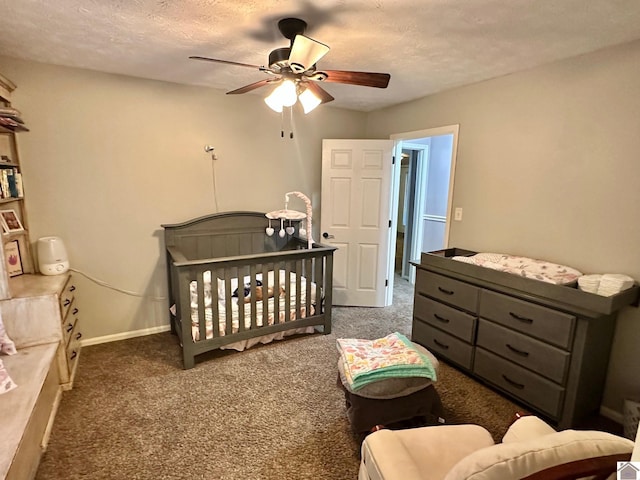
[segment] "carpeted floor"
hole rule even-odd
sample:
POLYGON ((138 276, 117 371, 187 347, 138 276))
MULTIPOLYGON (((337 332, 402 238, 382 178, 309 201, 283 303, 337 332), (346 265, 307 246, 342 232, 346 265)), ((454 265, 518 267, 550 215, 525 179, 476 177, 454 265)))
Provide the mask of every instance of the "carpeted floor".
MULTIPOLYGON (((358 445, 346 418, 343 394, 336 385, 337 337, 378 338, 396 330, 411 336, 412 288, 408 283, 397 279, 393 307, 381 308, 334 307, 333 334, 296 337, 240 352, 217 351, 202 355, 194 369, 184 371, 181 367, 181 355, 176 337, 165 333, 83 348, 74 389, 64 393, 47 451, 43 457, 36 479, 217 479, 326 479, 345 480, 358 478, 358 445)), ((475 423, 485 426, 497 439, 502 436, 518 406, 442 362, 437 388, 443 401, 447 423, 475 423)))

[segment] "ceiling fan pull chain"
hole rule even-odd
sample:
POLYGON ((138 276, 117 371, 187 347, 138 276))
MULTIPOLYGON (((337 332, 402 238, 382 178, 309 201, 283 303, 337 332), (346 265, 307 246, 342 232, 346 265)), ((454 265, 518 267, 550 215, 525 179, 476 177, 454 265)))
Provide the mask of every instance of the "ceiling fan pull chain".
POLYGON ((284 108, 283 111, 279 112, 281 113, 281 138, 284 138, 284 108))
POLYGON ((290 116, 289 121, 290 135, 290 139, 293 139, 293 107, 291 107, 289 108, 290 116))

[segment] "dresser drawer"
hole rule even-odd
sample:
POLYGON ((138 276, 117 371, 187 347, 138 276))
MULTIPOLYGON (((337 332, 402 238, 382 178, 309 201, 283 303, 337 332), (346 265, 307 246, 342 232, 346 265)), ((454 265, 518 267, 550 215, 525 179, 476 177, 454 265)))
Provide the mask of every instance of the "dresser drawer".
POLYGON ((526 402, 535 408, 555 418, 559 416, 564 394, 564 389, 556 384, 536 374, 497 356, 478 347, 475 352, 474 373, 505 391, 526 402))
POLYGON ((80 342, 82 335, 78 327, 80 326, 76 323, 76 328, 74 329, 69 343, 67 347, 66 352, 68 364, 69 373, 71 374, 75 367, 75 363, 79 356, 81 347, 80 342))
POLYGON ((76 288, 73 276, 70 275, 61 293, 59 299, 62 319, 63 317, 64 319, 69 309, 74 298, 76 288))
POLYGON ((412 340, 424 346, 433 353, 442 356, 470 371, 473 357, 473 347, 457 338, 439 330, 415 318, 413 322, 412 340))
POLYGON ((480 305, 480 316, 489 319, 513 329, 563 348, 570 350, 575 321, 575 317, 555 310, 489 291, 484 289, 481 294, 480 305))
POLYGON ((532 338, 508 329, 486 320, 480 319, 478 325, 477 345, 502 357, 506 358, 555 382, 560 384, 564 383, 569 364, 570 354, 567 352, 532 338))
POLYGON ((62 322, 62 329, 64 341, 64 345, 68 345, 74 329, 77 322, 77 318, 78 310, 73 301, 70 306, 66 316, 62 322))
POLYGON ((417 293, 414 299, 414 317, 424 322, 428 323, 469 343, 473 343, 476 321, 476 317, 457 309, 448 306, 417 293))
POLYGON ((422 294, 442 301, 449 304, 470 312, 476 312, 479 293, 479 288, 469 284, 444 276, 423 270, 417 268, 416 284, 415 289, 416 293, 422 294))

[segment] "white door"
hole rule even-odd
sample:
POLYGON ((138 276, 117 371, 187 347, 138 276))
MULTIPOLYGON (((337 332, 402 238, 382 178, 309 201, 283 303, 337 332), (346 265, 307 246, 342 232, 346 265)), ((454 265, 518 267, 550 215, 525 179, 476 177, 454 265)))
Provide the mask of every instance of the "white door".
POLYGON ((387 275, 390 258, 389 254, 391 186, 393 140, 323 140, 321 208, 321 242, 337 247, 334 257, 333 303, 338 305, 385 307, 387 283, 387 275))

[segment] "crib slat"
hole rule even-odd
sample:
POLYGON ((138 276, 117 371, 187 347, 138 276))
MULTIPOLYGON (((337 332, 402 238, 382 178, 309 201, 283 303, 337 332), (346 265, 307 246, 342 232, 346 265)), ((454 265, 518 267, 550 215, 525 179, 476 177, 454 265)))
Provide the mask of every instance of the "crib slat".
POLYGON ((306 285, 305 306, 305 316, 310 316, 311 294, 311 284, 313 279, 312 260, 310 257, 305 260, 305 276, 306 280, 305 287, 306 285))
POLYGON ((291 263, 285 260, 284 265, 284 277, 283 282, 285 290, 283 294, 285 298, 285 321, 289 321, 291 318, 291 263))
POLYGON ((313 258, 314 264, 315 291, 315 304, 314 308, 315 310, 314 315, 321 315, 322 303, 322 290, 324 271, 324 260, 322 256, 317 256, 313 258))
MULTIPOLYGON (((262 302, 262 327, 269 325, 269 310, 268 295, 263 295, 262 302)), ((263 262, 262 267, 262 279, 263 287, 267 286, 268 279, 268 275, 269 265, 263 262)))
POLYGON ((277 292, 280 281, 280 277, 279 272, 280 264, 279 262, 273 265, 273 287, 274 293, 273 297, 274 309, 274 323, 280 323, 280 312, 279 293, 277 292))
POLYGON ((212 338, 220 337, 219 326, 219 307, 221 299, 220 294, 218 287, 218 280, 222 275, 220 270, 211 270, 212 306, 212 319, 211 324, 212 334, 212 338))
MULTIPOLYGON (((251 296, 251 322, 250 329, 257 329, 257 297, 254 293, 251 296)), ((256 291, 257 283, 257 277, 256 279, 257 271, 257 265, 254 263, 252 263, 249 268, 250 272, 249 271, 251 286, 251 291, 254 292, 256 291)))
POLYGON ((225 267, 224 271, 225 293, 225 316, 224 331, 224 335, 231 335, 233 332, 233 310, 231 282, 232 275, 229 269, 225 267))
POLYGON ((295 285, 296 283, 295 306, 295 318, 297 319, 301 318, 301 279, 303 272, 302 263, 301 259, 295 262, 296 268, 296 278, 295 285))
POLYGON ((206 320, 205 303, 204 286, 203 271, 198 271, 196 274, 196 293, 197 297, 198 319, 199 340, 206 340, 206 320))
MULTIPOLYGON (((238 311, 237 309, 238 323, 238 332, 245 330, 245 324, 244 320, 245 314, 245 301, 246 299, 244 287, 244 276, 240 270, 241 269, 237 269, 236 276, 238 284, 237 289, 237 303, 238 311)), ((253 290, 250 291, 253 292, 253 290)), ((248 294, 251 295, 251 293, 248 294)))

